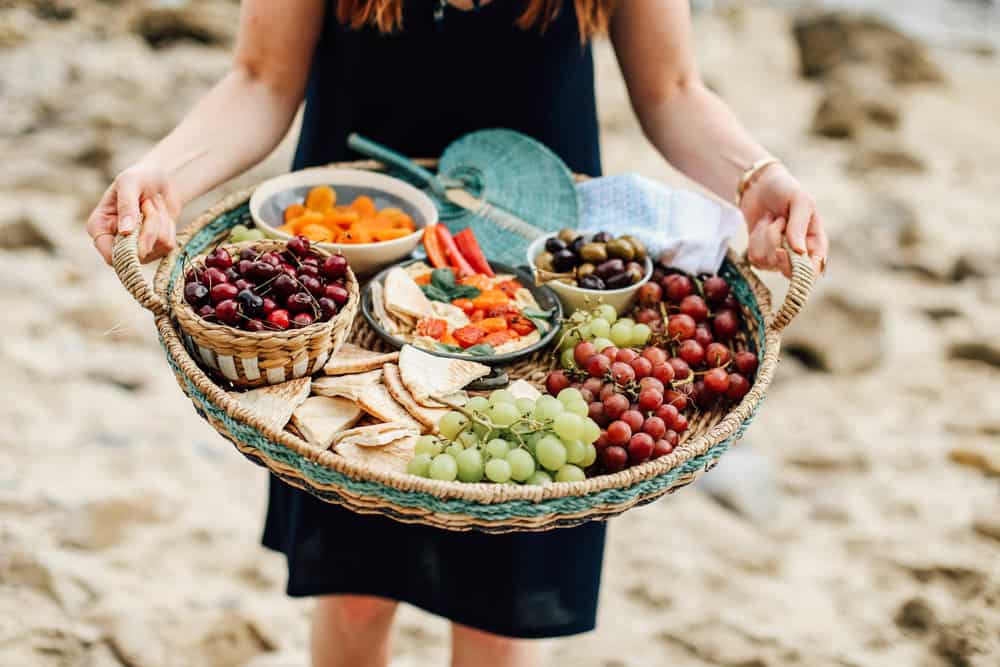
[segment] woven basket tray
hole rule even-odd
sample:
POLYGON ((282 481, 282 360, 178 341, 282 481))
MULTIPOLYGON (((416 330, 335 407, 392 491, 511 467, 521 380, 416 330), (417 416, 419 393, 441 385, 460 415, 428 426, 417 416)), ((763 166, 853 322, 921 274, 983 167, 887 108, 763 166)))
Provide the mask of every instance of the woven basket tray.
MULTIPOLYGON (((169 313, 160 307, 175 281, 184 279, 179 258, 183 250, 195 253, 221 239, 233 225, 249 223, 248 201, 252 190, 231 195, 202 215, 178 236, 178 248, 160 264, 152 292, 143 289, 130 274, 123 275, 123 283, 141 304, 154 311, 157 330, 171 369, 198 413, 251 460, 266 467, 281 479, 322 499, 361 513, 381 514, 405 523, 416 523, 452 530, 476 530, 488 532, 539 531, 605 519, 684 487, 713 466, 749 426, 770 384, 778 360, 780 332, 803 307, 815 277, 811 262, 793 254, 793 275, 786 299, 777 312, 772 312, 770 294, 748 265, 731 251, 721 270, 742 307, 749 326, 741 345, 758 352, 759 364, 752 390, 734 407, 701 412, 691 418, 682 440, 671 454, 613 474, 597 476, 580 482, 559 482, 544 486, 479 484, 438 481, 395 472, 372 470, 363 464, 317 448, 289 432, 273 430, 242 408, 225 390, 212 381, 189 354, 169 313)), ((507 370, 511 376, 541 384, 555 361, 549 351, 543 351, 507 370)), ((356 318, 351 339, 370 349, 383 349, 380 340, 361 318, 356 318)), ((378 162, 356 162, 337 166, 379 170, 378 162)), ((125 244, 130 237, 120 237, 115 245, 125 244)))

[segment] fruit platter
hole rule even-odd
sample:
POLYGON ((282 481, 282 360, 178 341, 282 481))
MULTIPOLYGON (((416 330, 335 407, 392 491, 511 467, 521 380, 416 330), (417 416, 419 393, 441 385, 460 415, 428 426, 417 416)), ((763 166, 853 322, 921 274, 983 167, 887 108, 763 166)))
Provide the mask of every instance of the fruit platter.
MULTIPOLYGON (((395 240, 417 234, 416 256, 368 258, 375 277, 359 279, 348 254, 325 248, 329 231, 306 229, 322 216, 340 220, 335 200, 344 190, 337 181, 312 181, 299 202, 286 198, 286 239, 261 229, 251 210, 253 191, 234 194, 203 214, 179 236, 179 247, 161 264, 151 285, 140 273, 135 234, 116 238, 113 264, 127 290, 153 314, 170 367, 199 414, 250 459, 292 485, 352 510, 445 529, 496 532, 547 530, 610 517, 684 487, 714 465, 748 427, 768 387, 777 360, 781 330, 803 306, 815 277, 808 260, 795 256, 788 296, 773 312, 769 293, 742 258, 730 253, 717 275, 688 275, 649 256, 640 242, 603 232, 584 236, 569 228, 539 238, 528 250, 522 268, 492 262, 470 229, 447 229, 435 219, 416 222, 357 198, 379 201, 380 191, 359 192, 343 206, 365 209, 339 232, 349 234, 359 220, 395 240), (580 299, 553 290, 556 283, 585 290, 580 299), (631 290, 625 300, 603 298, 622 289, 631 290)), ((371 162, 336 166, 339 173, 379 169, 371 162)), ((350 240, 358 249, 385 242, 373 235, 350 240)))

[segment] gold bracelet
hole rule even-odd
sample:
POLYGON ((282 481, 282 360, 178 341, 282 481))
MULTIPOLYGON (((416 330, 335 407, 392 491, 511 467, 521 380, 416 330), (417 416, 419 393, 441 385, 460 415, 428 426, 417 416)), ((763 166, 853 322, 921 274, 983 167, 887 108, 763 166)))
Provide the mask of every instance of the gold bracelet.
POLYGON ((768 167, 774 164, 778 164, 781 162, 777 157, 770 156, 760 159, 754 163, 744 171, 738 183, 736 201, 737 205, 741 204, 742 198, 754 179, 764 170, 768 167))

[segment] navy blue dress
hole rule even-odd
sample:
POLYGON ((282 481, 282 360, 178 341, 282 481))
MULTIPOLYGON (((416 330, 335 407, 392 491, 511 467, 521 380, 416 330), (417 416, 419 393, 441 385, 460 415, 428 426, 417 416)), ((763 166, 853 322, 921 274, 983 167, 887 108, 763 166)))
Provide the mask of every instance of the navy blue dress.
MULTIPOLYGON (((438 156, 450 142, 467 133, 482 128, 507 127, 534 137, 556 152, 574 172, 599 175, 600 163, 592 54, 589 45, 581 44, 571 1, 545 32, 520 30, 513 24, 523 4, 516 0, 495 0, 474 13, 447 8, 442 23, 434 22, 432 0, 415 0, 405 4, 403 31, 387 37, 371 29, 352 31, 337 24, 332 2, 311 69, 302 131, 295 159, 295 169, 355 158, 344 145, 353 130, 412 156, 438 156)), ((263 544, 287 556, 289 574, 287 592, 293 596, 356 594, 376 596, 406 602, 456 622, 488 632, 519 638, 553 637, 586 632, 594 627, 605 537, 605 523, 597 522, 540 533, 490 534, 448 531, 399 523, 387 518, 357 514, 321 501, 272 477, 263 544)))

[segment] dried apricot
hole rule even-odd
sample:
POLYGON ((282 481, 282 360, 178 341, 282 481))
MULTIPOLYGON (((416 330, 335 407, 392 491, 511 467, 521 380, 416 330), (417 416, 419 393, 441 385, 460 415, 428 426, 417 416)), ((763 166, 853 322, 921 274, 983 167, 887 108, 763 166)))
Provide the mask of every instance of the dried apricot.
POLYGON ((333 207, 336 202, 336 193, 330 186, 316 186, 308 192, 305 202, 305 207, 312 211, 325 212, 333 207))

